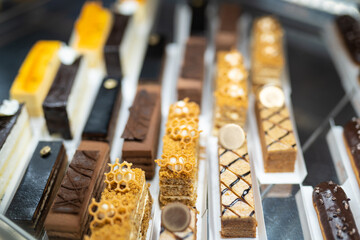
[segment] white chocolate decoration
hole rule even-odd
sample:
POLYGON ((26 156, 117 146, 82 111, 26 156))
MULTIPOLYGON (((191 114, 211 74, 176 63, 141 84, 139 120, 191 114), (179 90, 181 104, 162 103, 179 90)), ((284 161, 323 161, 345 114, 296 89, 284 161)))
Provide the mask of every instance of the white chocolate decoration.
POLYGON ((284 105, 285 101, 285 97, 283 91, 279 87, 275 86, 264 86, 261 90, 259 94, 259 97, 260 101, 265 107, 270 108, 277 107, 281 107, 284 105))
POLYGON ((169 159, 170 165, 168 165, 168 168, 173 171, 175 170, 176 171, 181 171, 183 168, 184 161, 182 157, 181 156, 178 160, 176 157, 172 157, 169 159), (173 166, 174 164, 174 168, 173 170, 173 166))
POLYGON ((135 0, 123 0, 118 6, 118 10, 121 14, 129 16, 134 14, 138 8, 138 2, 135 0))
POLYGON ((20 106, 18 101, 16 100, 4 100, 2 104, 1 106, 0 104, 0 116, 13 116, 18 111, 20 106))
POLYGON ((222 127, 219 131, 219 141, 220 143, 225 149, 234 150, 239 148, 244 144, 245 140, 245 133, 244 131, 239 125, 235 124, 226 124, 226 125, 222 127))
POLYGON ((67 65, 72 65, 75 61, 79 55, 76 50, 75 50, 71 47, 64 45, 59 49, 58 54, 58 56, 62 64, 67 65))
POLYGON ((232 68, 228 73, 228 75, 229 79, 230 79, 235 82, 239 82, 243 80, 244 80, 244 75, 242 71, 240 70, 242 69, 236 68, 232 68))
POLYGON ((234 53, 229 53, 225 55, 225 61, 229 63, 231 66, 235 66, 241 63, 242 62, 242 58, 241 54, 240 54, 237 52, 232 52, 234 53))

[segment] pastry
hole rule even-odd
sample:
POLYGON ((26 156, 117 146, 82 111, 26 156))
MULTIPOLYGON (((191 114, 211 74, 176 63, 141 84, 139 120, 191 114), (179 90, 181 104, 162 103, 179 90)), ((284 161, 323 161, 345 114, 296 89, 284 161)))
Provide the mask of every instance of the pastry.
POLYGON ((236 50, 229 51, 217 51, 217 70, 214 97, 215 95, 214 118, 214 129, 213 133, 216 135, 219 129, 226 124, 231 123, 235 123, 244 128, 247 119, 248 99, 248 91, 247 80, 248 74, 245 68, 242 55, 236 50))
POLYGON ((86 83, 87 77, 86 64, 82 57, 78 57, 70 64, 61 63, 51 87, 42 105, 47 128, 50 134, 57 134, 66 139, 72 139, 75 129, 79 127, 79 123, 83 112, 81 108, 82 104, 85 100, 87 81, 86 83))
POLYGON ((283 39, 283 31, 281 26, 278 20, 273 17, 269 16, 265 16, 260 18, 255 21, 253 28, 253 35, 251 52, 252 58, 252 80, 254 91, 258 91, 256 90, 263 85, 272 83, 280 85, 283 72, 284 66, 283 39))
POLYGON ((89 229, 90 217, 87 210, 92 198, 99 199, 101 193, 105 186, 104 175, 108 168, 107 164, 109 161, 109 147, 107 143, 92 141, 82 141, 76 151, 58 191, 45 222, 45 227, 49 239, 55 239, 59 238, 66 239, 82 239, 89 229))
POLYGON ((139 84, 161 84, 161 83, 165 61, 165 38, 158 34, 154 33, 150 35, 143 65, 140 73, 139 84))
POLYGON ((159 1, 158 3, 157 12, 155 16, 154 23, 153 27, 151 32, 164 37, 165 42, 166 44, 175 42, 175 32, 176 26, 175 28, 176 9, 177 5, 175 2, 169 1, 159 1))
POLYGON ((215 41, 217 51, 221 50, 222 51, 228 51, 237 46, 237 24, 241 14, 241 10, 238 4, 230 3, 222 3, 219 8, 219 22, 220 22, 215 41))
POLYGON ((184 100, 175 103, 170 106, 170 108, 165 133, 163 140, 163 151, 162 158, 155 160, 160 167, 159 175, 160 189, 159 197, 160 205, 164 206, 169 203, 178 201, 189 206, 195 206, 197 195, 198 158, 198 140, 200 131, 198 129, 198 122, 199 106, 193 102, 188 102, 188 98, 184 100))
POLYGON ((259 134, 262 150, 265 172, 294 172, 295 163, 297 156, 297 146, 292 124, 290 118, 288 109, 285 103, 284 95, 282 89, 276 86, 270 85, 263 87, 257 96, 255 104, 255 110, 257 121, 259 134))
POLYGON ((245 133, 238 132, 238 128, 242 130, 238 125, 232 124, 228 124, 221 128, 219 134, 219 140, 218 157, 219 165, 220 197, 221 225, 221 236, 223 237, 240 238, 238 237, 255 238, 256 236, 256 232, 257 222, 255 216, 255 208, 252 184, 252 180, 247 143, 245 136, 239 138, 238 136, 245 133))
POLYGON ((114 21, 111 30, 104 47, 104 55, 105 65, 107 72, 107 76, 118 78, 122 78, 124 74, 123 68, 124 68, 123 64, 121 63, 120 46, 123 41, 126 30, 132 16, 117 13, 113 13, 114 21))
POLYGON ((32 48, 28 54, 21 67, 18 74, 15 79, 10 90, 10 95, 12 99, 15 99, 22 103, 26 103, 26 107, 28 112, 31 117, 39 117, 43 115, 42 104, 50 88, 58 69, 60 63, 58 55, 58 51, 61 46, 61 42, 57 41, 38 41, 32 48))
POLYGON ((181 203, 175 202, 176 203, 171 203, 167 205, 162 209, 161 218, 161 227, 159 240, 176 240, 180 239, 185 240, 195 240, 197 233, 197 228, 196 224, 197 220, 197 211, 195 207, 189 207, 181 203))
POLYGON ((335 23, 337 28, 338 34, 339 34, 346 49, 348 54, 355 64, 360 64, 360 48, 358 44, 360 37, 360 25, 358 21, 354 18, 352 16, 346 15, 341 15, 343 16, 339 16, 335 19, 335 23))
POLYGON ((326 240, 335 239, 352 239, 350 240, 360 239, 359 233, 355 223, 354 217, 351 211, 349 204, 350 199, 349 199, 344 191, 340 186, 336 184, 331 181, 327 182, 323 182, 316 186, 314 190, 312 195, 313 203, 319 222, 323 238, 326 240))
POLYGON ((155 164, 154 160, 157 156, 158 143, 161 118, 161 92, 159 86, 151 85, 143 85, 138 87, 138 90, 133 105, 130 109, 130 115, 124 131, 122 135, 124 142, 122 152, 122 157, 124 161, 133 163, 133 166, 140 168, 145 171, 147 180, 153 178, 155 171, 155 164))
POLYGON ((186 45, 185 54, 179 79, 177 85, 178 100, 188 98, 193 101, 200 105, 202 97, 202 92, 204 77, 204 56, 206 48, 206 42, 205 38, 201 37, 190 37, 186 45))
POLYGON ((38 144, 30 161, 26 171, 18 189, 5 215, 15 223, 39 239, 44 230, 44 222, 53 200, 62 180, 68 163, 65 149, 62 142, 45 142, 41 141, 38 144))
POLYGON ((87 58, 90 67, 98 67, 103 60, 103 48, 108 36, 112 26, 113 19, 112 15, 110 11, 102 7, 101 3, 97 1, 89 1, 84 4, 79 17, 75 23, 73 37, 71 44, 73 48, 82 54, 87 58))
POLYGON ((23 155, 31 139, 32 134, 31 131, 29 117, 24 105, 19 103, 15 100, 4 100, 0 108, 0 202, 3 206, 4 195, 10 194, 15 189, 7 189, 12 179, 17 178, 22 179, 19 175, 24 164, 23 155), (23 146, 20 148, 17 146, 23 146))
POLYGON ((151 218, 152 198, 149 189, 149 184, 146 183, 144 171, 138 168, 133 168, 131 163, 124 162, 120 164, 118 158, 114 164, 110 164, 111 170, 106 174, 106 188, 102 193, 99 203, 93 199, 88 211, 93 218, 90 225, 91 233, 91 237, 87 238, 92 240, 101 239, 133 240, 137 239, 145 240, 150 218, 151 218))
POLYGON ((82 134, 82 138, 88 140, 104 141, 109 143, 110 147, 112 146, 112 143, 115 132, 116 126, 121 105, 121 81, 119 78, 105 77, 99 90, 93 106, 85 126, 82 134))
POLYGON ((347 123, 344 127, 343 135, 344 139, 344 140, 351 164, 359 186, 360 186, 360 133, 360 119, 354 118, 353 119, 353 120, 347 123))

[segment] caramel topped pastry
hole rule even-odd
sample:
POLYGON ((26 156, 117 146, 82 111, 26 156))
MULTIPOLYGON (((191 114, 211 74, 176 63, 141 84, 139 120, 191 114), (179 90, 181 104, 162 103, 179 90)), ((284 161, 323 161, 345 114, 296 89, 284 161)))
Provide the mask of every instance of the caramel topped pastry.
POLYGON ((352 167, 358 183, 360 187, 360 119, 354 118, 344 126, 344 130, 343 134, 347 151, 347 152, 349 156, 352 167))
POLYGON ((87 239, 132 239, 145 239, 151 215, 152 200, 149 189, 149 184, 146 184, 145 175, 144 171, 138 168, 132 168, 132 164, 127 162, 120 163, 118 158, 114 164, 109 164, 110 168, 109 172, 105 174, 106 189, 102 192, 100 202, 96 202, 94 198, 89 207, 89 214, 94 217, 90 224, 91 237, 87 239))
POLYGON ((247 116, 248 100, 248 89, 247 85, 248 73, 244 66, 243 57, 237 50, 233 50, 229 51, 219 51, 217 54, 217 65, 216 86, 214 94, 215 96, 215 105, 214 134, 216 135, 219 129, 223 126, 229 123, 235 123, 243 127, 245 126, 247 116))
POLYGON ((199 106, 193 102, 189 102, 187 99, 176 102, 170 106, 168 120, 166 126, 165 134, 163 138, 163 153, 161 159, 154 160, 160 167, 159 177, 160 183, 160 204, 164 206, 169 203, 176 201, 183 203, 189 206, 195 206, 197 196, 196 192, 197 188, 198 164, 198 143, 200 131, 198 129, 199 106))
POLYGON ((360 239, 360 235, 356 226, 354 218, 349 205, 350 200, 347 196, 343 189, 338 185, 330 181, 328 182, 323 182, 316 186, 313 192, 313 204, 317 214, 322 233, 324 239, 328 240, 333 239, 352 239, 350 240, 360 239))
POLYGON ((238 138, 238 133, 235 128, 232 127, 233 124, 228 124, 221 128, 219 134, 220 135, 219 140, 220 145, 218 151, 219 168, 220 194, 221 226, 221 233, 222 237, 256 237, 256 232, 257 222, 255 216, 255 207, 253 194, 252 181, 249 158, 246 139, 244 134, 243 138, 238 138), (233 146, 232 149, 227 148, 228 145, 233 146))

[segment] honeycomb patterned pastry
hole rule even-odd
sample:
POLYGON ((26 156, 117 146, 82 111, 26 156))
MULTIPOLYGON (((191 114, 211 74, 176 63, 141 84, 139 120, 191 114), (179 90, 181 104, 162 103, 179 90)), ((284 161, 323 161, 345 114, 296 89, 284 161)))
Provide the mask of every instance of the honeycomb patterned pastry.
POLYGON ((196 118, 198 117, 200 113, 200 109, 198 104, 194 102, 189 102, 189 98, 184 98, 186 99, 177 102, 171 105, 169 111, 168 120, 176 118, 196 118))
POLYGON ((187 155, 183 154, 179 154, 167 155, 163 154, 162 159, 159 159, 155 160, 161 168, 162 167, 166 167, 172 171, 178 173, 186 172, 190 172, 194 169, 196 161, 194 156, 187 155))
POLYGON ((178 119, 176 118, 169 121, 168 122, 166 132, 171 138, 184 144, 196 142, 199 137, 200 132, 202 132, 197 129, 198 128, 198 124, 196 120, 194 119, 178 119))
MULTIPOLYGON (((116 159, 116 162, 113 164, 109 164, 110 168, 111 168, 110 172, 106 173, 105 172, 106 177, 105 182, 107 184, 107 188, 111 189, 117 192, 126 192, 130 190, 129 184, 131 183, 136 185, 137 183, 135 179, 135 174, 133 170, 131 169, 132 163, 125 162, 121 163, 119 163, 119 159, 116 159)), ((139 184, 138 187, 140 187, 139 184)))

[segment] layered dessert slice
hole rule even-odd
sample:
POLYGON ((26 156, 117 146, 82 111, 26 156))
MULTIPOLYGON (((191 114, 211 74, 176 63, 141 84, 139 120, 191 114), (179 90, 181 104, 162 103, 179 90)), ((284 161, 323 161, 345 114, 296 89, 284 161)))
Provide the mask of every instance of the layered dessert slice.
POLYGON ((106 174, 106 188, 102 193, 100 203, 93 199, 92 203, 89 207, 89 212, 93 219, 90 224, 91 232, 91 237, 87 239, 111 239, 130 240, 145 239, 151 216, 152 200, 149 189, 149 184, 146 183, 145 176, 145 172, 138 168, 133 168, 131 163, 124 162, 120 164, 118 158, 114 164, 110 164, 111 170, 106 174))
POLYGON ((228 124, 221 128, 219 134, 219 145, 218 152, 219 170, 220 192, 221 229, 221 237, 234 238, 243 237, 252 238, 256 237, 256 232, 257 222, 255 216, 255 208, 252 184, 252 179, 246 137, 243 130, 238 125, 232 124, 228 124))
MULTIPOLYGON (((60 136, 65 139, 72 139, 74 134, 75 129, 79 128, 81 118, 84 113, 83 109, 86 93, 88 91, 87 76, 87 65, 85 60, 81 57, 76 57, 72 63, 61 63, 51 87, 42 105, 47 128, 50 134, 55 134, 60 136)), ((66 46, 59 51, 73 51, 66 46)))
POLYGON ((134 167, 138 167, 145 171, 147 180, 153 178, 155 171, 155 163, 154 161, 157 155, 158 143, 161 118, 161 110, 160 87, 155 85, 141 85, 138 89, 133 105, 130 109, 130 115, 124 131, 122 135, 124 142, 122 152, 123 160, 129 162, 133 163, 134 167))
POLYGON ((254 90, 257 90, 258 87, 268 83, 280 84, 281 78, 283 73, 284 65, 283 40, 283 31, 281 26, 278 20, 273 17, 267 16, 259 18, 255 22, 253 28, 252 53, 252 79, 254 90))
POLYGON ((21 170, 24 165, 24 160, 23 156, 31 139, 32 134, 31 131, 29 117, 24 105, 19 103, 15 100, 4 100, 0 108, 0 197, 1 209, 3 212, 5 202, 3 202, 5 198, 9 200, 12 194, 15 189, 9 187, 10 182, 15 178, 21 179, 21 170), (4 196, 9 195, 9 198, 4 196))
POLYGON ((195 206, 197 195, 198 160, 198 140, 200 131, 198 129, 198 120, 199 108, 197 104, 193 102, 188 103, 188 98, 183 101, 180 101, 170 106, 169 114, 165 134, 163 138, 163 150, 162 159, 155 160, 160 167, 159 177, 160 187, 160 194, 159 198, 161 207, 171 202, 180 202, 190 206, 195 206))
POLYGON ((15 223, 33 235, 38 238, 43 234, 44 228, 44 222, 66 170, 67 164, 67 158, 65 149, 62 142, 46 142, 43 141, 39 142, 29 163, 28 167, 5 215, 15 223))
POLYGON ((109 147, 107 143, 92 141, 82 141, 76 151, 58 191, 49 213, 46 218, 45 223, 45 227, 49 239, 82 239, 89 230, 90 218, 87 210, 92 198, 98 199, 105 186, 105 177, 104 173, 107 172, 109 159, 109 147))
POLYGON ((262 88, 257 97, 255 104, 255 111, 257 119, 259 134, 262 150, 265 172, 293 172, 294 170, 297 153, 296 141, 291 120, 290 119, 289 111, 285 103, 285 98, 282 89, 276 86, 269 85, 262 88))
POLYGON ((216 47, 216 51, 222 50, 223 51, 228 51, 232 49, 237 47, 237 26, 238 20, 241 14, 241 10, 238 4, 234 3, 222 3, 219 7, 219 27, 216 36, 215 43, 216 47))
POLYGON ((18 74, 15 79, 10 90, 10 95, 12 99, 15 99, 22 103, 26 103, 26 107, 30 116, 35 117, 39 117, 43 115, 42 104, 50 88, 59 67, 60 63, 58 52, 61 46, 61 42, 57 41, 38 41, 32 48, 28 54, 21 67, 18 74))
POLYGON ((190 37, 186 45, 185 54, 179 79, 177 85, 178 99, 190 98, 190 100, 195 102, 200 105, 201 104, 203 84, 204 80, 204 56, 206 48, 206 42, 205 38, 201 37, 190 37))
POLYGON ((122 95, 121 94, 121 79, 117 78, 109 77, 105 77, 99 90, 93 106, 85 126, 82 134, 82 138, 88 140, 92 140, 108 142, 111 148, 113 139, 115 132, 119 113, 121 106, 122 95))
POLYGON ((356 240, 360 239, 359 231, 356 226, 355 220, 349 205, 350 200, 347 196, 343 189, 338 185, 331 181, 329 182, 323 182, 316 186, 313 192, 312 198, 314 207, 317 214, 318 219, 320 226, 323 238, 326 240, 335 239, 347 239, 356 240))
POLYGON ((175 202, 176 203, 171 203, 167 205, 162 209, 161 214, 161 227, 159 240, 176 240, 180 239, 185 240, 195 240, 197 233, 197 228, 196 224, 197 220, 197 211, 195 207, 189 207, 181 203, 175 202))
POLYGON ((82 9, 79 17, 75 23, 74 29, 73 38, 71 42, 71 46, 76 50, 82 54, 88 59, 88 63, 90 67, 97 67, 102 63, 103 59, 103 48, 108 36, 112 26, 113 19, 112 15, 110 11, 102 7, 101 3, 96 1, 91 1, 85 3, 82 9))
POLYGON ((344 127, 343 135, 345 144, 350 161, 359 186, 360 186, 360 119, 354 118, 353 117, 352 121, 348 122, 344 127))
POLYGON ((245 127, 247 117, 248 101, 248 91, 247 80, 248 74, 243 62, 243 56, 236 50, 229 51, 219 51, 217 54, 217 70, 214 97, 215 95, 214 118, 214 127, 213 132, 216 136, 219 129, 226 124, 231 123, 235 123, 243 127, 245 127))

